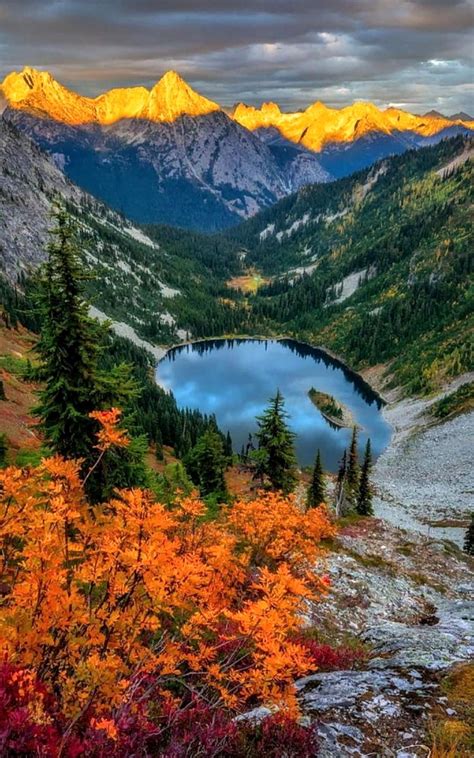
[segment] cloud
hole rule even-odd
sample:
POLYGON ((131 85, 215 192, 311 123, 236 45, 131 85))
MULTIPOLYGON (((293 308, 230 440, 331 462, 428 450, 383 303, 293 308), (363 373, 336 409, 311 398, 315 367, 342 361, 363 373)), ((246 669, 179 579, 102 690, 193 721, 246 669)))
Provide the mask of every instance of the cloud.
POLYGON ((400 101, 419 111, 435 106, 450 111, 473 109, 469 84, 472 80, 472 9, 468 0, 281 0, 193 0, 20 0, 0 0, 0 77, 27 64, 50 70, 57 79, 85 94, 94 95, 109 87, 136 84, 152 85, 168 68, 175 68, 207 96, 228 106, 240 100, 256 104, 272 98, 287 108, 300 108, 319 98, 331 105, 345 104, 355 99, 370 99, 381 105, 400 101))

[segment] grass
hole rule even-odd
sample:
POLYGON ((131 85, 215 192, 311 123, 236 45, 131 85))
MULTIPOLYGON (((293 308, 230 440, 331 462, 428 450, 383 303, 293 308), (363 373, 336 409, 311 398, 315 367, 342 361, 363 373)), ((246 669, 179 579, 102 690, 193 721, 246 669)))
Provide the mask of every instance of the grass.
POLYGON ((27 373, 31 363, 25 358, 15 356, 10 354, 8 355, 0 355, 0 368, 18 377, 23 378, 27 373))
POLYGON ((20 468, 32 466, 33 467, 37 466, 41 463, 41 459, 51 454, 51 452, 45 446, 40 448, 21 448, 16 452, 15 461, 15 465, 20 468))
POLYGON ((441 682, 441 690, 448 699, 448 706, 456 712, 451 718, 441 718, 431 727, 432 739, 431 758, 467 758, 474 755, 474 663, 463 663, 455 667, 441 682))
POLYGON ((263 277, 259 272, 253 270, 245 275, 234 277, 227 282, 227 286, 233 289, 237 289, 247 294, 255 294, 259 288, 269 282, 268 278, 263 277))

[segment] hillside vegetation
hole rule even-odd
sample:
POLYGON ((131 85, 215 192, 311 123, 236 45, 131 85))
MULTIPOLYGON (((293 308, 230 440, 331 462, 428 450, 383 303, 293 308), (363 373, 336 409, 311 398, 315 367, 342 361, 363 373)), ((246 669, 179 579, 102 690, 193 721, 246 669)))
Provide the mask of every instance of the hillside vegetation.
POLYGON ((245 265, 257 267, 266 275, 272 275, 272 281, 248 299, 254 318, 265 326, 333 349, 357 368, 388 362, 393 383, 404 385, 408 392, 429 391, 444 379, 472 368, 473 333, 472 178, 472 143, 459 137, 432 147, 388 159, 363 172, 333 184, 309 187, 241 226, 231 237, 245 254, 245 265))

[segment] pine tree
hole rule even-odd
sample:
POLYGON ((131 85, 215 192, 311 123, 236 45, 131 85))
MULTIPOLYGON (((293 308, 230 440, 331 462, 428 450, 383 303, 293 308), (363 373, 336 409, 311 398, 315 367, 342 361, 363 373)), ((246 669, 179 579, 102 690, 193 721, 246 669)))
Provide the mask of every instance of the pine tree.
POLYGON ((202 496, 216 494, 225 500, 227 496, 227 488, 224 476, 228 461, 224 451, 222 436, 216 431, 209 429, 199 438, 195 446, 184 459, 186 469, 193 482, 198 485, 202 496))
POLYGON ((354 504, 355 504, 357 497, 359 482, 358 444, 358 431, 356 426, 354 426, 349 451, 347 465, 347 483, 350 496, 354 504))
MULTIPOLYGON (((83 460, 83 469, 87 470, 97 458, 96 442, 97 424, 89 415, 92 411, 117 406, 123 409, 138 393, 138 388, 130 374, 130 367, 125 364, 116 365, 103 372, 99 367, 99 355, 107 333, 106 329, 88 315, 89 306, 83 292, 84 281, 89 278, 84 269, 77 245, 71 220, 62 208, 54 211, 56 225, 51 231, 51 240, 47 247, 48 259, 40 275, 39 286, 39 310, 41 318, 41 335, 35 347, 40 363, 33 376, 40 384, 37 406, 32 411, 40 420, 39 425, 50 448, 64 457, 83 460)), ((87 482, 87 491, 90 498, 96 502, 108 496, 116 486, 140 486, 144 485, 143 445, 138 441, 127 449, 108 452, 87 482)))
POLYGON ((259 449, 265 451, 267 456, 264 468, 264 472, 268 478, 273 488, 287 494, 293 490, 296 482, 296 457, 294 447, 295 434, 288 427, 285 420, 287 415, 284 409, 284 399, 278 389, 276 396, 270 400, 268 408, 264 412, 257 420, 259 429, 256 435, 259 443, 259 449))
POLYGON ((5 433, 0 433, 0 468, 6 465, 6 461, 8 446, 8 441, 5 433))
POLYGON ((339 517, 343 515, 346 508, 347 498, 347 450, 344 450, 338 471, 335 494, 335 505, 336 515, 339 517))
POLYGON ((307 495, 307 508, 316 507, 326 501, 326 489, 324 475, 321 460, 320 450, 318 449, 311 480, 307 495))
POLYGON ((227 431, 227 433, 225 437, 224 448, 225 455, 230 459, 228 460, 232 460, 233 454, 233 449, 232 438, 229 431, 227 431))
POLYGON ((358 514, 366 516, 373 515, 372 496, 372 492, 370 482, 370 473, 372 465, 371 446, 370 439, 368 438, 365 450, 365 454, 360 476, 356 508, 358 514))
POLYGON ((339 466, 337 477, 337 483, 338 487, 342 486, 347 474, 347 452, 345 449, 339 466))
POLYGON ((470 524, 466 532, 464 542, 464 551, 469 555, 474 555, 474 511, 471 514, 471 519, 470 524))
POLYGON ((95 422, 89 418, 89 412, 101 407, 98 396, 98 348, 100 341, 97 323, 88 316, 88 307, 83 296, 84 273, 67 214, 62 209, 55 212, 56 225, 51 231, 51 240, 47 247, 48 257, 40 283, 40 307, 43 319, 41 336, 35 348, 41 362, 35 376, 43 385, 39 392, 39 402, 34 410, 48 443, 54 451, 68 458, 89 458, 94 444, 95 422))

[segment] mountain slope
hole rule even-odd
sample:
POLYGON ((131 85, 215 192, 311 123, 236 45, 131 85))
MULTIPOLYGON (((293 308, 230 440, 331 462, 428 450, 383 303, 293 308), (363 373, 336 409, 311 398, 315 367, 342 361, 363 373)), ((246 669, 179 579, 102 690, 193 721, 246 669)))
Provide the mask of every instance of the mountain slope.
POLYGON ((243 253, 247 266, 258 268, 272 280, 248 300, 254 314, 263 323, 273 323, 274 331, 288 333, 334 349, 359 369, 385 361, 397 381, 413 392, 430 390, 446 378, 474 368, 473 353, 474 314, 472 207, 473 142, 460 136, 428 148, 385 160, 366 171, 331 184, 306 188, 227 234, 243 253))
POLYGON ((214 103, 195 92, 174 72, 169 72, 149 91, 142 87, 111 91, 94 99, 78 96, 55 81, 50 74, 27 68, 22 72, 8 75, 1 86, 7 105, 4 116, 55 156, 55 160, 73 181, 138 222, 172 223, 179 226, 209 231, 231 225, 308 183, 329 180, 329 174, 322 169, 316 156, 301 146, 282 156, 246 129, 231 119, 214 103))
POLYGON ((53 160, 11 124, 0 119, 0 272, 13 286, 33 271, 44 260, 48 229, 51 225, 50 210, 52 202, 56 197, 66 204, 78 227, 79 239, 86 263, 95 276, 87 285, 88 296, 93 297, 97 315, 102 318, 105 314, 118 324, 115 330, 137 341, 144 339, 155 344, 172 343, 185 336, 184 328, 199 334, 217 319, 229 328, 237 317, 233 304, 220 303, 219 295, 224 288, 221 278, 231 274, 237 266, 236 259, 229 255, 220 263, 220 278, 213 272, 214 242, 198 235, 165 228, 153 229, 153 240, 130 222, 69 182, 55 165, 53 160))

